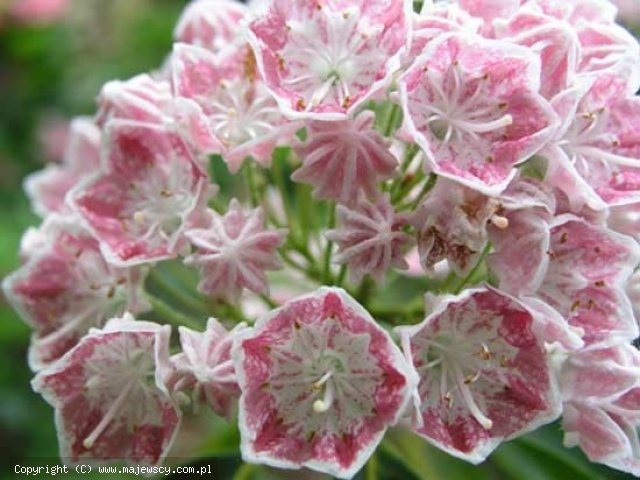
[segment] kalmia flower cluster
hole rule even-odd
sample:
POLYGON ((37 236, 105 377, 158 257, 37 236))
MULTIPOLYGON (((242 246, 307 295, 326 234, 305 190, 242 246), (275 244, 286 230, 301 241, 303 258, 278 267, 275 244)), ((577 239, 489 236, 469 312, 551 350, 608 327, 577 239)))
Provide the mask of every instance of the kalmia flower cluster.
POLYGON ((123 461, 158 465, 168 453, 189 402, 239 423, 243 460, 283 468, 308 468, 349 479, 366 463, 390 427, 398 424, 452 455, 479 464, 500 444, 560 418, 567 446, 579 446, 591 460, 640 476, 640 353, 632 342, 638 337, 640 225, 640 49, 633 36, 615 22, 616 8, 606 0, 467 0, 415 3, 404 0, 273 0, 246 5, 229 0, 192 1, 177 24, 173 51, 159 70, 103 86, 96 116, 74 119, 64 160, 28 177, 24 186, 43 225, 26 232, 20 249, 23 266, 3 281, 5 295, 33 330, 28 362, 36 374, 32 385, 55 409, 61 456, 70 463, 123 461), (170 306, 148 286, 161 281, 178 297, 205 298, 203 317, 170 306), (385 310, 379 300, 390 281, 424 285, 416 299, 391 301, 385 310), (183 272, 198 273, 197 294, 183 272), (171 345, 171 325, 180 333, 171 345))

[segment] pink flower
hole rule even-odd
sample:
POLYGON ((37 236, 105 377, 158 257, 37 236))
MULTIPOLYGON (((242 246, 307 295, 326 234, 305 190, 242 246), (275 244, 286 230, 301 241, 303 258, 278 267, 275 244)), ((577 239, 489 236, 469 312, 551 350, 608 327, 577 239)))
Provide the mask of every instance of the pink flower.
POLYGON ((39 231, 40 238, 37 250, 31 251, 22 267, 4 279, 3 288, 6 297, 20 314, 24 321, 35 330, 29 354, 29 362, 32 369, 39 370, 60 357, 71 348, 93 327, 100 327, 111 317, 123 314, 126 310, 141 311, 149 309, 143 299, 144 274, 138 269, 119 269, 108 264, 100 252, 98 244, 81 225, 78 218, 51 214, 39 231))
POLYGON ((237 172, 246 156, 250 156, 263 165, 270 164, 273 148, 284 139, 289 139, 299 126, 286 121, 278 111, 277 105, 257 75, 254 56, 248 46, 243 45, 214 54, 201 48, 183 44, 175 44, 171 63, 173 91, 176 98, 175 111, 184 136, 202 151, 220 153, 233 173, 237 172))
POLYGON ((335 263, 348 265, 350 276, 353 282, 359 282, 365 274, 370 274, 380 283, 391 267, 407 269, 407 264, 404 259, 404 254, 407 248, 411 243, 411 237, 401 229, 407 224, 407 219, 397 214, 389 201, 389 197, 387 193, 375 203, 361 201, 352 209, 342 206, 338 206, 339 228, 325 233, 326 238, 337 243, 340 249, 335 259, 335 263))
POLYGON ((184 10, 176 26, 174 33, 174 41, 198 46, 216 52, 221 50, 238 40, 243 21, 247 13, 247 7, 238 1, 230 0, 197 0, 188 4, 184 10))
POLYGON ((632 64, 632 77, 637 87, 640 82, 640 46, 637 39, 623 27, 617 24, 590 23, 582 26, 577 31, 581 47, 581 53, 579 66, 579 71, 586 72, 605 72, 609 69, 626 64, 632 64))
POLYGON ((624 341, 628 341, 638 336, 638 326, 634 317, 631 305, 625 291, 626 284, 640 260, 640 249, 632 238, 621 235, 603 227, 595 226, 568 214, 555 219, 550 226, 550 241, 545 275, 535 295, 552 307, 572 326, 582 330, 585 343, 590 346, 606 347, 624 341))
POLYGON ((261 319, 237 341, 232 352, 241 390, 240 411, 241 447, 244 460, 286 468, 299 468, 303 466, 341 478, 350 478, 363 466, 381 440, 387 427, 396 423, 402 415, 415 381, 404 358, 387 333, 379 327, 366 311, 341 289, 324 287, 312 294, 291 301, 261 319))
POLYGON ((314 185, 314 195, 321 199, 334 199, 345 204, 354 204, 358 199, 361 192, 370 198, 375 198, 378 193, 378 183, 394 176, 398 161, 389 150, 389 144, 373 129, 374 113, 366 110, 354 119, 336 122, 317 121, 311 122, 307 125, 308 136, 306 142, 297 144, 296 152, 304 164, 293 173, 292 180, 314 185))
POLYGON ((452 455, 474 463, 482 462, 501 442, 515 437, 556 419, 560 413, 560 399, 546 355, 544 343, 533 331, 534 317, 522 304, 496 290, 484 288, 466 291, 457 297, 444 297, 422 324, 397 329, 402 338, 405 353, 412 361, 420 377, 420 383, 414 400, 417 414, 413 421, 413 430, 452 455))
POLYGON ((449 261, 451 267, 460 276, 464 276, 472 269, 479 259, 489 238, 488 227, 493 226, 496 232, 503 230, 508 233, 509 217, 520 209, 540 208, 548 211, 553 208, 549 203, 549 199, 541 187, 532 181, 517 178, 501 196, 487 196, 465 186, 441 177, 427 197, 416 210, 411 221, 417 231, 418 247, 422 265, 425 270, 431 271, 435 264, 445 259, 449 261))
POLYGON ((170 85, 166 80, 152 78, 149 74, 141 74, 125 81, 115 80, 107 82, 103 87, 98 98, 99 109, 96 118, 96 123, 103 128, 110 119, 117 119, 135 120, 148 123, 161 124, 165 121, 172 102, 170 85))
POLYGON ((273 0, 265 15, 250 23, 249 39, 254 50, 260 72, 283 112, 291 117, 324 120, 340 120, 353 113, 366 101, 388 84, 409 37, 409 3, 401 0, 384 0, 345 2, 306 0, 273 0))
POLYGON ((202 228, 188 230, 186 235, 195 248, 195 252, 184 260, 186 264, 199 266, 203 275, 198 287, 199 291, 220 298, 231 300, 237 299, 244 288, 259 294, 268 294, 269 289, 265 273, 269 270, 276 270, 282 267, 276 251, 283 243, 287 234, 286 229, 266 230, 264 226, 264 216, 261 208, 245 212, 234 198, 230 205, 228 212, 223 216, 210 210, 207 225, 202 228))
POLYGON ((539 95, 540 61, 528 49, 503 42, 492 41, 469 35, 446 34, 428 44, 422 54, 399 80, 400 97, 405 117, 405 127, 412 138, 425 152, 428 162, 428 168, 441 175, 455 180, 486 194, 499 194, 515 175, 514 165, 526 160, 544 146, 555 130, 556 117, 548 103, 539 95))
POLYGON ((25 180, 24 187, 32 202, 33 209, 42 217, 54 212, 63 212, 68 210, 65 201, 66 194, 80 181, 96 171, 99 166, 101 135, 100 129, 89 119, 85 117, 78 117, 71 122, 68 139, 61 164, 50 164, 42 170, 29 175, 25 180))
POLYGON ((481 20, 473 17, 453 3, 443 2, 434 3, 424 2, 422 14, 414 14, 412 18, 413 22, 411 43, 409 52, 403 63, 408 66, 420 55, 428 43, 436 39, 444 33, 451 32, 457 32, 478 33, 479 29, 482 24, 481 20))
POLYGON ((554 105, 566 120, 556 134, 553 142, 541 153, 549 159, 549 182, 556 185, 568 195, 576 209, 585 203, 593 208, 603 208, 606 204, 617 205, 634 202, 640 197, 640 170, 637 160, 640 150, 636 131, 640 116, 638 112, 640 100, 632 94, 624 71, 612 71, 581 79, 577 86, 554 100, 554 105))
POLYGON ((541 62, 541 75, 540 92, 545 98, 550 99, 568 87, 576 72, 579 53, 579 39, 575 31, 568 23, 528 9, 523 9, 507 20, 497 23, 495 27, 497 37, 525 47, 538 54, 541 62))
POLYGON ((190 215, 199 208, 206 197, 208 180, 206 175, 195 162, 191 152, 178 136, 165 127, 122 120, 110 122, 106 131, 107 138, 102 170, 79 185, 70 193, 70 200, 74 209, 82 215, 101 244, 102 251, 109 262, 125 266, 150 262, 174 257, 185 244, 183 233, 190 215))
POLYGON ((81 342, 50 368, 39 373, 32 383, 34 390, 42 394, 47 402, 55 408, 60 457, 74 464, 88 460, 99 463, 124 461, 131 464, 159 464, 166 455, 176 435, 180 421, 180 413, 160 380, 160 373, 168 355, 170 327, 142 321, 135 321, 129 313, 121 318, 114 318, 101 330, 92 330, 81 342))
POLYGON ((233 340, 247 325, 239 324, 229 332, 217 320, 209 318, 205 332, 194 331, 185 327, 179 327, 181 349, 183 351, 169 358, 176 372, 172 376, 171 389, 176 391, 187 390, 193 391, 193 398, 195 402, 204 402, 218 415, 229 418, 235 413, 237 400, 240 394, 234 367, 231 360, 231 349, 233 340))
POLYGON ((579 446, 591 461, 601 463, 636 475, 640 475, 640 454, 636 447, 639 441, 638 430, 640 423, 640 355, 635 347, 627 344, 622 344, 611 348, 582 352, 574 355, 564 364, 562 372, 564 405, 562 426, 565 431, 565 447, 579 446))

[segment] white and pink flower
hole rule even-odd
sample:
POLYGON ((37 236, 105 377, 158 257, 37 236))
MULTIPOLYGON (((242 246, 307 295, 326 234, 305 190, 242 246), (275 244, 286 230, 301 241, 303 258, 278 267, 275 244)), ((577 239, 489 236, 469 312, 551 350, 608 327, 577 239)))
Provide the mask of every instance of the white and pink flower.
POLYGON ((324 120, 341 120, 353 114, 361 105, 387 86, 400 63, 400 57, 408 43, 410 28, 409 2, 401 0, 386 0, 343 2, 307 0, 272 0, 265 15, 251 22, 249 36, 261 74, 283 113, 291 117, 324 120))
POLYGON ((187 145, 167 127, 122 120, 111 122, 106 130, 106 144, 101 170, 76 186, 70 194, 70 200, 74 209, 81 214, 101 244, 102 251, 109 262, 123 266, 147 263, 174 257, 187 244, 183 234, 191 215, 199 209, 211 190, 208 186, 208 178, 195 161, 187 145))
POLYGON ((61 164, 50 164, 42 170, 29 175, 25 180, 24 187, 31 200, 33 208, 37 214, 43 217, 51 213, 69 211, 65 202, 66 194, 78 183, 96 171, 100 162, 101 131, 90 118, 78 117, 71 122, 64 154, 61 164))
POLYGON ((174 371, 169 375, 171 391, 192 391, 193 401, 205 403, 218 415, 231 419, 236 410, 237 400, 240 394, 234 367, 231 358, 231 350, 235 337, 246 328, 246 324, 239 324, 229 332, 217 319, 209 318, 204 332, 198 332, 185 327, 179 327, 180 341, 182 352, 172 356, 170 360, 174 371))
POLYGON ((556 127, 556 116, 547 101, 538 93, 540 81, 540 60, 526 48, 503 42, 491 41, 475 36, 452 33, 444 35, 428 44, 420 56, 399 80, 400 99, 405 117, 405 128, 410 136, 424 151, 428 161, 427 168, 444 177, 452 179, 486 194, 499 194, 516 175, 514 166, 526 160, 540 150, 551 137, 556 127))
POLYGON ((281 269, 281 262, 276 251, 283 243, 287 234, 287 229, 269 230, 264 227, 264 215, 261 208, 245 211, 236 200, 232 200, 227 213, 222 216, 213 211, 208 212, 207 220, 202 228, 187 230, 186 235, 195 248, 195 252, 184 260, 186 264, 200 267, 202 277, 198 287, 201 292, 221 299, 236 300, 245 288, 259 294, 265 295, 269 293, 266 271, 281 269))
POLYGON ((56 363, 36 376, 31 385, 56 409, 56 421, 61 458, 73 465, 87 461, 99 463, 126 462, 130 464, 158 465, 167 454, 175 438, 180 422, 180 413, 161 380, 163 370, 167 369, 170 327, 143 321, 135 321, 129 313, 121 318, 114 318, 101 330, 94 329, 77 345, 56 363))
POLYGON ((336 242, 339 248, 335 263, 348 265, 352 282, 359 282, 363 276, 369 274, 379 282, 383 280, 385 274, 392 268, 406 269, 408 266, 403 256, 411 243, 411 238, 402 228, 409 224, 406 216, 397 214, 390 203, 388 195, 384 195, 375 203, 361 201, 353 208, 338 206, 337 211, 339 222, 339 228, 327 231, 324 236, 330 240, 336 242))
POLYGON ((322 288, 312 294, 292 300, 259 320, 254 327, 239 339, 232 353, 242 392, 240 400, 240 424, 243 458, 248 461, 288 468, 308 467, 341 478, 350 478, 362 467, 381 440, 387 427, 396 423, 404 412, 415 382, 409 366, 389 336, 354 299, 338 288, 322 288))
POLYGON ((296 147, 296 153, 302 159, 303 165, 295 171, 291 178, 295 181, 314 185, 314 195, 320 199, 333 199, 347 205, 353 205, 362 193, 369 198, 376 198, 380 181, 390 179, 396 172, 398 162, 389 149, 390 145, 373 127, 375 114, 369 111, 365 111, 352 120, 330 122, 324 121, 309 122, 307 126, 307 138, 305 142, 299 142, 296 147))
POLYGON ((38 245, 28 253, 25 265, 5 278, 2 285, 4 294, 21 316, 34 330, 29 355, 29 362, 32 369, 39 370, 54 362, 75 345, 93 327, 102 327, 107 320, 128 310, 138 312, 150 309, 144 299, 142 288, 145 273, 138 268, 121 269, 111 266, 101 254, 98 243, 80 224, 78 217, 62 216, 51 214, 40 229, 38 245))
POLYGON ((467 290, 458 296, 442 298, 428 317, 420 325, 398 328, 405 354, 412 362, 420 378, 420 384, 414 395, 415 415, 413 419, 413 429, 430 442, 453 455, 474 463, 482 462, 501 442, 518 436, 553 421, 560 415, 561 407, 560 397, 543 341, 534 334, 535 317, 522 304, 497 290, 483 288, 475 290, 467 290))

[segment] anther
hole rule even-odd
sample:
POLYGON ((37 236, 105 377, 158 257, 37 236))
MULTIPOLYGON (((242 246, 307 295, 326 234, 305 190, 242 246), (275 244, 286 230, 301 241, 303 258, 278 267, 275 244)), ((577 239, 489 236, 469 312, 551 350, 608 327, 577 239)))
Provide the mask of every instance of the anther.
POLYGON ((494 214, 490 219, 491 223, 498 228, 502 230, 506 229, 509 225, 509 221, 506 217, 496 214, 494 214))

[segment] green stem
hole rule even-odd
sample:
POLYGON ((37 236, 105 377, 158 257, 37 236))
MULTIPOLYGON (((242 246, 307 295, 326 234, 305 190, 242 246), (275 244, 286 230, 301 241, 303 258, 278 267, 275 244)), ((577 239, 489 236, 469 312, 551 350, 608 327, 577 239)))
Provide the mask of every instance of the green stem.
POLYGON ((243 463, 236 471, 233 477, 233 480, 249 480, 257 468, 257 466, 252 464, 247 463, 243 463))
MULTIPOLYGON (((331 263, 333 250, 333 242, 328 239, 324 254, 323 269, 323 284, 328 285, 332 283, 331 267, 331 263)), ((335 202, 332 202, 329 212, 328 229, 332 229, 335 227, 336 219, 336 206, 335 202)))
POLYGON ((337 286, 342 287, 344 284, 346 277, 347 271, 348 269, 346 264, 343 264, 340 269, 337 279, 335 283, 337 286))
POLYGON ((398 211, 413 210, 418 207, 420 203, 424 198, 432 189, 435 185, 437 181, 437 175, 431 173, 428 178, 423 187, 414 201, 409 202, 398 207, 398 211))
POLYGON ((390 137, 393 131, 398 119, 400 112, 400 108, 394 103, 392 103, 387 116, 387 121, 383 133, 385 137, 390 137))
POLYGON ((483 250, 480 257, 475 265, 469 273, 463 278, 461 280, 453 290, 453 294, 459 294, 470 280, 475 276, 484 263, 485 258, 489 253, 491 249, 491 243, 487 241, 487 244, 483 250))
POLYGON ((370 458, 366 465, 365 472, 365 480, 378 480, 378 458, 374 455, 370 457, 370 458))
POLYGON ((165 319, 170 324, 177 326, 185 326, 194 330, 201 331, 204 327, 204 325, 188 317, 181 312, 177 311, 163 300, 150 294, 147 291, 147 298, 152 306, 153 310, 165 319))
POLYGON ((255 177, 254 165, 252 161, 250 161, 245 163, 245 176, 247 183, 247 187, 249 191, 249 194, 251 201, 253 207, 257 207, 260 203, 260 193, 256 184, 255 177))

